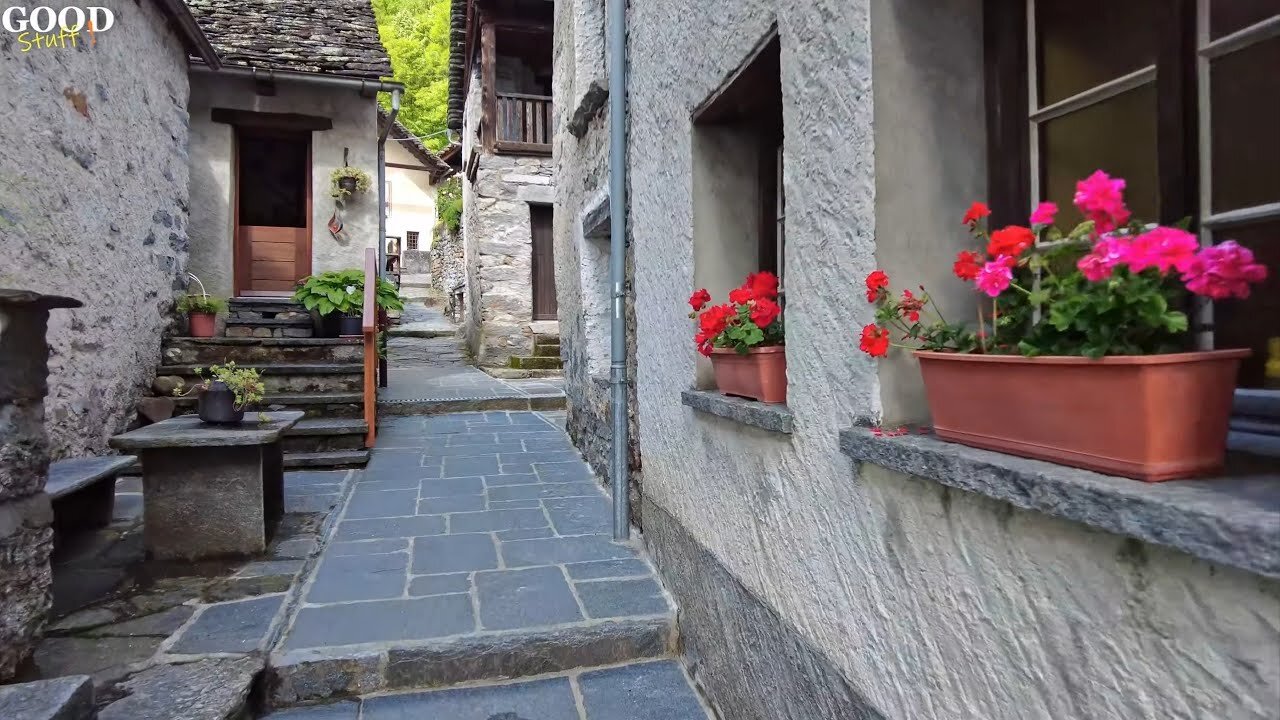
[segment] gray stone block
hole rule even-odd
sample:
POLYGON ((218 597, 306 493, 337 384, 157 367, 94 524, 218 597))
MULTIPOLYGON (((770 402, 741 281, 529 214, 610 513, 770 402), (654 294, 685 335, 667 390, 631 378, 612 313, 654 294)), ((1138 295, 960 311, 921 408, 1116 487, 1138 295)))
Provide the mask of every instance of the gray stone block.
POLYGON ((34 653, 34 662, 42 676, 51 677, 86 674, 92 676, 95 684, 101 685, 123 677, 129 672, 130 666, 150 659, 164 639, 160 637, 112 637, 108 638, 56 637, 43 639, 34 653))
POLYGON ((535 484, 542 481, 536 474, 530 473, 516 474, 511 474, 491 475, 483 477, 486 487, 494 487, 512 485, 522 485, 535 484))
POLYGON ((148 636, 165 638, 178 629, 194 614, 196 608, 182 605, 164 611, 122 622, 96 627, 85 634, 91 637, 141 637, 148 636))
POLYGON ((348 541, 410 537, 440 534, 445 532, 445 519, 441 516, 418 516, 400 518, 349 520, 339 523, 334 539, 340 541, 348 541))
POLYGON ((533 469, 544 483, 594 482, 595 477, 589 466, 579 459, 568 462, 557 462, 549 463, 537 462, 533 463, 533 469))
POLYGON ((207 659, 180 665, 159 665, 135 675, 120 686, 130 694, 105 707, 100 713, 99 720, 221 720, 240 716, 247 712, 248 696, 256 677, 263 667, 261 658, 207 659))
POLYGON ((438 514, 481 511, 486 509, 486 501, 484 495, 461 495, 448 497, 426 498, 419 501, 417 506, 419 514, 438 514))
POLYGON ((499 540, 522 540, 540 538, 547 538, 555 536, 554 530, 550 527, 541 527, 543 528, 524 529, 508 530, 495 533, 499 540))
POLYGON ((305 649, 292 651, 273 657, 270 669, 269 695, 271 704, 278 707, 348 695, 358 695, 378 691, 383 686, 382 671, 384 656, 379 652, 342 652, 330 654, 320 650, 305 649))
POLYGON ((458 594, 394 600, 385 600, 302 608, 284 642, 287 650, 369 643, 404 642, 473 632, 476 625, 469 595, 458 594))
POLYGON ((485 533, 479 534, 443 535, 415 538, 413 544, 413 560, 412 569, 415 574, 437 574, 496 569, 499 565, 493 536, 485 533))
POLYGON ((545 499, 543 503, 554 527, 559 535, 608 534, 612 529, 612 521, 611 504, 607 498, 598 495, 594 497, 562 498, 545 499))
POLYGON ((607 578, 638 577, 651 575, 651 570, 645 562, 637 558, 601 561, 566 564, 566 569, 570 577, 575 580, 585 580, 607 578))
POLYGON ((411 578, 407 594, 413 596, 419 596, 436 595, 471 592, 471 577, 469 573, 456 573, 458 574, 428 575, 411 578))
POLYGON ((523 451, 522 445, 518 442, 511 442, 457 446, 452 445, 440 446, 428 445, 425 450, 424 465, 437 464, 450 457, 459 457, 483 455, 490 455, 498 453, 518 453, 523 451))
POLYGON ((366 492, 358 489, 350 498, 343 517, 347 519, 387 518, 416 515, 417 510, 418 490, 391 490, 366 492))
POLYGON ((363 720, 400 720, 434 718, 453 720, 580 720, 570 681, 566 677, 550 679, 474 688, 443 690, 425 693, 385 696, 366 699, 363 704, 363 720))
POLYGON ((327 603, 397 598, 402 596, 407 582, 408 553, 324 557, 305 596, 308 603, 327 603))
POLYGON ((509 530, 518 530, 548 527, 547 517, 541 509, 512 509, 475 512, 459 512, 449 516, 449 529, 451 533, 491 532, 509 530))
POLYGON ((418 488, 423 478, 414 473, 397 474, 389 471, 383 471, 375 475, 366 475, 366 477, 378 477, 378 480, 366 480, 358 481, 355 488, 356 492, 371 491, 402 490, 413 490, 418 488))
POLYGON ((330 704, 292 708, 271 713, 265 716, 263 720, 359 720, 360 705, 358 701, 344 701, 330 704))
POLYGON ((773 432, 788 434, 792 432, 794 422, 792 413, 785 404, 764 403, 723 395, 717 392, 696 390, 684 390, 681 395, 682 403, 696 410, 721 417, 735 422, 756 427, 773 432))
POLYGON ((632 616, 657 615, 673 611, 655 580, 648 578, 586 581, 576 583, 575 588, 589 617, 593 619, 632 616))
POLYGON ((522 509, 539 508, 542 506, 540 500, 536 498, 526 498, 528 499, 505 500, 489 500, 488 505, 489 509, 495 510, 504 509, 522 509))
POLYGON ((374 540, 346 542, 332 542, 324 553, 327 558, 350 556, 357 556, 381 554, 399 552, 407 552, 409 545, 408 538, 390 538, 374 540))
POLYGON ((497 455, 477 455, 475 456, 459 456, 443 458, 442 469, 442 478, 452 478, 491 475, 495 475, 501 472, 497 455))
POLYGON ((542 498, 577 497, 601 497, 601 491, 594 483, 582 482, 572 483, 542 483, 535 485, 525 485, 494 487, 489 490, 488 495, 491 500, 506 500, 542 498))
POLYGON ((247 653, 265 649, 271 625, 283 601, 283 596, 278 595, 212 605, 205 607, 192 623, 183 631, 167 651, 174 654, 235 653, 247 653))
POLYGON ((463 495, 476 495, 484 493, 484 485, 482 477, 451 477, 437 480, 422 480, 420 494, 422 498, 448 497, 463 495))
POLYGON ((515 568, 542 565, 562 564, 598 560, 609 560, 635 557, 635 551, 627 546, 613 543, 607 537, 597 536, 582 536, 578 537, 539 539, 515 541, 504 541, 500 543, 504 561, 507 567, 515 568))
POLYGON ((92 678, 84 675, 77 675, 52 679, 4 686, 0 686, 0 717, 12 720, 93 720, 96 716, 92 678))
POLYGON ((516 628, 526 628, 575 622, 583 619, 576 600, 561 570, 556 567, 539 567, 523 570, 506 570, 476 573, 475 580, 481 627, 486 630, 502 630, 516 628))
POLYGON ((678 661, 666 660, 625 666, 583 673, 578 679, 582 694, 586 720, 708 720, 712 717, 703 706, 678 661))

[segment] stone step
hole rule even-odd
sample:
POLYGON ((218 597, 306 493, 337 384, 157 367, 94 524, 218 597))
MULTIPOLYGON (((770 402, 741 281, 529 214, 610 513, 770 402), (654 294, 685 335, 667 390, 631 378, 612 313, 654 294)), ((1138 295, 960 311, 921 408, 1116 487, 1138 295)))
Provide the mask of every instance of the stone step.
MULTIPOLYGON (((279 363, 267 364, 237 363, 238 367, 259 370, 268 394, 283 394, 325 392, 358 393, 363 390, 363 365, 359 363, 334 363, 300 364, 279 363)), ((203 366, 191 364, 161 366, 157 371, 157 392, 167 392, 161 385, 165 378, 180 377, 188 387, 197 381, 195 369, 203 366)))
POLYGON ((548 345, 552 344, 559 345, 560 341, 558 334, 553 334, 535 333, 533 337, 535 345, 548 345))
POLYGON ((240 364, 339 363, 363 363, 363 341, 358 338, 201 338, 177 337, 169 340, 165 345, 162 355, 164 363, 170 365, 205 365, 233 360, 240 364))
POLYGON ((494 378, 506 380, 521 379, 554 378, 561 378, 565 375, 562 369, 523 369, 509 368, 481 367, 480 369, 494 378))
POLYGON ((401 280, 400 287, 425 288, 431 287, 432 276, 428 273, 406 273, 401 275, 401 280))
POLYGON ((462 399, 381 400, 378 403, 378 416, 430 415, 459 412, 494 411, 500 410, 513 411, 531 411, 560 410, 566 408, 566 396, 560 393, 554 394, 462 399))
POLYGON ((445 337, 453 337, 457 335, 457 330, 452 328, 428 328, 406 327, 393 327, 387 331, 390 337, 434 338, 445 337))
POLYGON ((524 369, 529 370, 544 369, 558 369, 563 368, 562 359, 557 355, 553 357, 543 357, 513 356, 509 358, 509 367, 516 369, 524 369))
POLYGON ((224 333, 226 337, 243 337, 310 338, 315 334, 314 322, 310 316, 290 313, 286 316, 269 318, 259 317, 227 317, 224 333))
POLYGON ((335 451, 364 450, 367 424, 362 418, 305 418, 287 431, 282 441, 282 446, 286 454, 295 453, 321 453, 335 451))
POLYGON ((284 457, 284 468, 289 469, 323 469, 353 467, 362 467, 367 464, 369 457, 369 451, 362 449, 348 449, 318 452, 285 452, 284 457))
POLYGON ((561 357, 561 345, 558 343, 541 343, 534 346, 533 356, 538 357, 553 357, 557 358, 561 357))
MULTIPOLYGON (((293 393, 267 394, 261 404, 263 410, 302 410, 308 418, 356 418, 363 417, 363 393, 293 393)), ((178 414, 187 414, 194 413, 196 408, 196 398, 192 396, 174 398, 178 414)))

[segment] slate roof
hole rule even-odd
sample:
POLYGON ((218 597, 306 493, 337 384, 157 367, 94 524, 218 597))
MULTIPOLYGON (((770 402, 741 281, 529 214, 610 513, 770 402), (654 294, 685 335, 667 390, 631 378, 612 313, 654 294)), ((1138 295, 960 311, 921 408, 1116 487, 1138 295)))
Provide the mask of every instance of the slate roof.
POLYGON ((269 69, 373 79, 393 76, 390 60, 380 40, 370 0, 185 0, 201 29, 216 49, 224 66, 269 69))
MULTIPOLYGON (((453 173, 453 168, 436 154, 431 151, 404 126, 397 119, 393 123, 388 135, 388 143, 394 142, 406 150, 417 159, 426 167, 433 182, 437 182, 453 173)), ((379 106, 378 111, 379 127, 384 127, 389 115, 379 106)))

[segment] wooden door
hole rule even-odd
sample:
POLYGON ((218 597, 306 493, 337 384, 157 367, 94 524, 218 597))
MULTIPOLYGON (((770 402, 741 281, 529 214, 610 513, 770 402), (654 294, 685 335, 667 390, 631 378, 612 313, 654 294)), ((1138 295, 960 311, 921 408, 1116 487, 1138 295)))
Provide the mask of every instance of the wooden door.
POLYGON ((309 133, 254 129, 242 127, 237 129, 235 225, 235 291, 238 296, 285 295, 293 292, 296 282, 311 273, 311 185, 309 133))
POLYGON ((532 272, 533 320, 558 320, 553 247, 553 212, 550 206, 530 205, 532 247, 532 272))

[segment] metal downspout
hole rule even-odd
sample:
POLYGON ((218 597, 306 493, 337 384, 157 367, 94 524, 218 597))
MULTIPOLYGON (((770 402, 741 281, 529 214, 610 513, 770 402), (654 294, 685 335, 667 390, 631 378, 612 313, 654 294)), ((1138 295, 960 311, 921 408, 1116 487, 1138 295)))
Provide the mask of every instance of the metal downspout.
POLYGON ((611 325, 611 368, 610 377, 612 402, 611 479, 614 508, 614 540, 630 539, 629 506, 629 464, 626 327, 625 322, 626 212, 625 194, 626 190, 626 0, 607 0, 609 63, 609 109, 610 155, 609 161, 610 245, 610 283, 613 295, 611 325))

